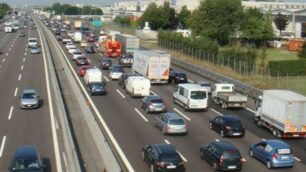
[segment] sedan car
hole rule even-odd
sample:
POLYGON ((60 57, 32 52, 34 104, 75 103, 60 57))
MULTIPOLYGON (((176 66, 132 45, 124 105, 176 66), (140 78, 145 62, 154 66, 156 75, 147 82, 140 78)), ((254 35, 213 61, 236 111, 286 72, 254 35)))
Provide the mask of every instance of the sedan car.
POLYGON ((113 80, 118 80, 120 77, 124 72, 124 70, 119 68, 113 68, 110 72, 109 77, 113 80))
POLYGON ((183 172, 185 171, 185 167, 184 162, 180 155, 174 146, 170 144, 153 144, 149 145, 146 145, 142 150, 142 159, 151 167, 151 171, 155 172, 162 171, 172 171, 183 172))
POLYGON ((245 131, 244 127, 239 118, 236 117, 231 115, 226 115, 224 116, 218 116, 211 120, 210 120, 209 124, 209 128, 216 131, 216 132, 220 134, 221 137, 230 136, 238 136, 243 137, 245 132, 245 131))
POLYGON ((23 109, 31 109, 38 108, 39 106, 39 97, 36 92, 36 90, 32 89, 25 89, 24 91, 23 89, 22 95, 20 97, 20 107, 23 109))
POLYGON ((39 54, 40 53, 40 49, 37 47, 31 47, 30 50, 31 54, 39 54))
POLYGON ((295 162, 294 157, 294 156, 290 147, 288 144, 282 141, 278 140, 267 140, 254 144, 252 144, 249 150, 249 154, 250 156, 255 158, 266 164, 267 168, 282 167, 293 167, 295 162))
POLYGON ((83 47, 84 47, 88 46, 87 42, 83 40, 80 42, 80 46, 83 47))
POLYGON ((20 32, 19 35, 19 37, 25 37, 25 36, 24 32, 20 32))
POLYGON ((71 48, 76 48, 76 44, 75 46, 73 42, 66 42, 66 48, 67 50, 71 48))
POLYGON ((80 77, 84 77, 85 73, 86 75, 86 70, 91 69, 95 68, 94 67, 89 65, 87 66, 80 66, 78 72, 78 73, 80 77))
POLYGON ((165 112, 167 113, 163 113, 157 116, 155 116, 154 121, 154 125, 162 130, 162 132, 164 135, 169 134, 187 134, 188 130, 188 127, 186 122, 181 116, 174 112, 165 112))
POLYGON ((45 167, 45 166, 42 161, 38 151, 37 150, 35 146, 31 145, 27 146, 22 146, 17 148, 9 166, 9 171, 12 172, 43 172, 43 170, 45 167))
POLYGON ((94 42, 96 40, 94 36, 89 36, 86 38, 87 42, 94 42))
POLYGON ((86 58, 85 57, 81 57, 76 59, 76 63, 78 66, 85 65, 90 65, 90 61, 86 58))
POLYGON ((101 69, 110 69, 110 68, 112 65, 112 61, 109 59, 102 59, 101 63, 100 64, 101 69))
POLYGON ((95 53, 95 50, 93 46, 88 46, 85 48, 85 52, 88 53, 95 53))
POLYGON ((165 103, 161 97, 159 96, 152 95, 144 97, 141 101, 141 107, 147 112, 145 113, 156 112, 163 112, 167 111, 167 108, 165 103))
POLYGON ((89 91, 90 95, 105 95, 107 92, 105 88, 105 84, 101 82, 92 82, 88 84, 87 87, 89 91))
POLYGON ((187 75, 185 73, 181 72, 173 71, 174 70, 170 71, 169 78, 168 82, 171 83, 177 84, 180 83, 186 83, 188 82, 187 75))

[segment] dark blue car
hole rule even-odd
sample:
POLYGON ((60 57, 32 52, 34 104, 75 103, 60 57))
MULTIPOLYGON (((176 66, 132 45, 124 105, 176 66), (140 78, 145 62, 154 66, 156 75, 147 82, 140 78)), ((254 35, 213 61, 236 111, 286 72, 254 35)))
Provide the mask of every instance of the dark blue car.
POLYGON ((38 152, 35 146, 29 145, 31 146, 26 146, 18 147, 15 152, 14 156, 9 167, 9 171, 12 172, 43 172, 44 165, 43 165, 38 152))
POLYGON ((278 140, 265 140, 267 141, 263 141, 256 144, 251 145, 249 152, 249 155, 256 158, 266 164, 267 168, 282 167, 293 167, 295 162, 293 154, 291 149, 289 145, 282 141, 278 140))

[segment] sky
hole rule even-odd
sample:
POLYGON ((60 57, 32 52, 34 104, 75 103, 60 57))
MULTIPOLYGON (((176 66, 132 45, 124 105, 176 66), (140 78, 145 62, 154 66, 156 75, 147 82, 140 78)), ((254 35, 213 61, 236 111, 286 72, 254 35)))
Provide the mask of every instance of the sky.
MULTIPOLYGON (((130 1, 128 0, 0 0, 0 3, 4 3, 3 2, 7 3, 12 6, 15 5, 26 5, 24 4, 33 5, 44 5, 50 6, 54 3, 59 2, 62 4, 66 3, 69 4, 74 4, 79 3, 101 5, 110 5, 114 3, 114 2, 125 1, 130 1)), ((306 4, 306 0, 285 0, 283 1, 290 2, 305 2, 306 4)))

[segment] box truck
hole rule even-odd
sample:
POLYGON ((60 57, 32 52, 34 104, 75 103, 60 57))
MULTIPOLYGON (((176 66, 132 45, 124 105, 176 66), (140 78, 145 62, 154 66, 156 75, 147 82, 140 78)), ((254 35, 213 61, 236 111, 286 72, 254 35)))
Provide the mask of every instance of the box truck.
POLYGON ((122 53, 132 53, 136 50, 139 50, 139 38, 135 36, 126 34, 117 34, 115 39, 117 39, 115 40, 121 42, 122 46, 122 53))
POLYGON ((152 83, 168 83, 170 66, 170 54, 162 51, 154 50, 138 50, 134 52, 134 58, 132 67, 132 71, 136 73, 138 73, 149 79, 152 83))
POLYGON ((102 82, 102 72, 97 68, 92 68, 94 69, 90 69, 86 70, 86 74, 84 76, 85 83, 88 84, 94 82, 102 82))
POLYGON ((306 137, 306 97, 297 93, 287 90, 264 90, 262 96, 257 104, 257 110, 255 115, 255 119, 256 123, 259 127, 265 127, 271 131, 275 137, 284 138, 306 137))
POLYGON ((82 41, 82 33, 80 32, 75 32, 73 36, 73 42, 78 43, 82 41))
POLYGON ((82 25, 82 21, 80 20, 75 20, 74 23, 74 29, 79 30, 80 30, 80 29, 82 25))

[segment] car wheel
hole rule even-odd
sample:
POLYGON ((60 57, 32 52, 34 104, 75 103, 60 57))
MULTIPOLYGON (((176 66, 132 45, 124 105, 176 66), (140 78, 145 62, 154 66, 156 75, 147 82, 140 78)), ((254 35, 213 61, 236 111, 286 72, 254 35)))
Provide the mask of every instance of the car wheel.
POLYGON ((209 122, 209 128, 212 129, 212 124, 213 123, 209 122))
POLYGON ((201 150, 200 152, 200 158, 203 159, 204 158, 204 154, 201 150))
POLYGON ((162 131, 163 136, 164 135, 167 135, 167 130, 166 132, 165 126, 162 131))
POLYGON ((149 109, 147 108, 145 108, 145 112, 148 114, 149 113, 149 109))
POLYGON ((272 167, 272 165, 270 161, 267 161, 266 165, 268 169, 271 169, 272 167))
POLYGON ((187 105, 184 105, 184 111, 187 111, 188 109, 187 105))
POLYGON ((142 154, 142 160, 145 161, 145 156, 143 151, 142 154))
POLYGON ((152 163, 151 165, 151 172, 156 172, 157 171, 154 165, 152 163))
POLYGON ((218 165, 215 161, 215 163, 213 163, 213 168, 216 172, 218 169, 218 165))
POLYGON ((220 132, 220 136, 222 137, 226 136, 224 134, 224 131, 222 129, 220 132))
POLYGON ((254 153, 253 150, 249 150, 249 155, 250 157, 254 157, 254 153))

